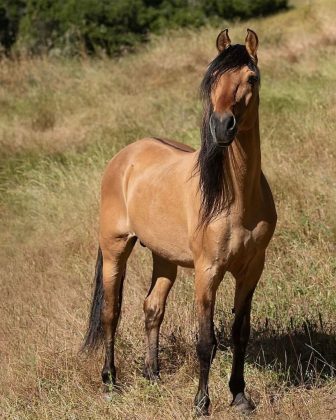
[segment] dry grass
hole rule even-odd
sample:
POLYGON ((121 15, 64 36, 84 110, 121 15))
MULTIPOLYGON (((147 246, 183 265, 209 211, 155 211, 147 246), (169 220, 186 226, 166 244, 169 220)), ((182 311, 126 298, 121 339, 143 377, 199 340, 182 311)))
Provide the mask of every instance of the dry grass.
MULTIPOLYGON (((3 62, 0 69, 0 173, 1 249, 0 257, 1 291, 0 301, 1 333, 0 418, 40 418, 186 419, 192 417, 192 402, 197 383, 197 366, 194 347, 196 327, 194 317, 192 272, 182 270, 170 297, 162 333, 162 384, 151 387, 141 376, 144 339, 142 304, 149 282, 151 265, 148 251, 137 247, 129 262, 121 324, 118 332, 117 361, 123 392, 114 395, 112 402, 102 401, 99 390, 101 354, 87 359, 77 353, 85 330, 97 242, 97 213, 100 176, 106 161, 122 146, 138 137, 149 134, 177 138, 194 145, 199 143, 198 125, 200 112, 197 89, 206 65, 215 52, 213 44, 218 28, 205 28, 197 32, 177 32, 155 40, 138 54, 115 61, 55 61, 51 59, 25 60, 19 63, 3 62)), ((295 1, 296 8, 277 16, 232 26, 232 40, 242 42, 246 25, 254 28, 260 35, 260 63, 262 72, 261 119, 263 166, 273 188, 279 213, 279 224, 268 254, 266 269, 254 299, 253 330, 246 371, 248 390, 257 405, 255 418, 326 419, 336 417, 336 350, 335 239, 336 179, 335 160, 336 104, 335 5, 333 1, 295 1)), ((228 337, 234 284, 229 276, 221 284, 216 311, 216 326, 222 347, 211 370, 212 418, 238 418, 228 406, 230 396, 226 382, 232 357, 228 337)))

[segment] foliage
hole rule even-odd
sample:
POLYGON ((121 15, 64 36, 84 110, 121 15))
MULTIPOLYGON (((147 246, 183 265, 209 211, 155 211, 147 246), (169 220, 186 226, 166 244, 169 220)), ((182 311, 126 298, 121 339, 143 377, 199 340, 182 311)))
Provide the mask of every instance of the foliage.
POLYGON ((17 37, 19 27, 19 23, 23 15, 25 8, 25 0, 0 0, 0 44, 7 53, 15 42, 17 37))
POLYGON ((284 9, 288 7, 288 0, 203 0, 203 8, 208 16, 216 15, 228 19, 238 18, 245 19, 257 16, 264 16, 272 13, 278 10, 284 9))
POLYGON ((287 7, 288 0, 112 0, 0 0, 0 43, 5 51, 9 53, 13 46, 18 50, 25 50, 33 54, 38 54, 52 51, 64 55, 72 55, 84 52, 90 54, 101 52, 111 55, 131 48, 139 42, 147 39, 150 32, 160 33, 169 28, 188 27, 200 27, 210 20, 219 19, 249 18, 253 16, 265 15, 287 7))

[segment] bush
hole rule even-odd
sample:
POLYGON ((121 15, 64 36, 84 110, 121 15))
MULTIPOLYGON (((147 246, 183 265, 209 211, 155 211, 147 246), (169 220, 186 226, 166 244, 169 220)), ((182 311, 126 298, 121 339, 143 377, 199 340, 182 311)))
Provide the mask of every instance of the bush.
POLYGON ((34 53, 39 53, 57 49, 69 56, 82 51, 91 54, 103 49, 107 54, 113 54, 122 48, 126 48, 135 44, 137 40, 142 40, 147 31, 147 23, 144 17, 145 9, 142 0, 116 0, 109 2, 101 0, 66 0, 62 1, 44 0, 26 0, 27 6, 26 13, 21 22, 20 29, 20 43, 34 53))
POLYGON ((203 7, 209 17, 216 15, 226 19, 231 19, 236 18, 247 19, 253 17, 264 16, 288 7, 288 0, 203 0, 203 7))
POLYGON ((20 22, 25 10, 25 0, 0 0, 0 44, 5 52, 7 54, 16 41, 20 22))
POLYGON ((0 43, 7 54, 15 46, 19 50, 24 49, 34 54, 56 51, 63 55, 73 55, 83 52, 93 54, 102 51, 107 54, 112 55, 134 47, 139 42, 146 40, 150 32, 160 33, 168 28, 186 27, 198 27, 215 18, 231 19, 265 15, 287 7, 287 0, 109 0, 0 0, 0 43))

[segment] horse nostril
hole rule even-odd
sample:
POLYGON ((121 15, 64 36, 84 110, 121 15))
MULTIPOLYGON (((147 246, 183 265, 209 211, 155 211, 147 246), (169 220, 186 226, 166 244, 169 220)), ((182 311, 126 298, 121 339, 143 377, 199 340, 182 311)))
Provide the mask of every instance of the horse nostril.
POLYGON ((227 126, 228 131, 232 131, 235 127, 236 123, 235 117, 232 115, 229 120, 227 126))

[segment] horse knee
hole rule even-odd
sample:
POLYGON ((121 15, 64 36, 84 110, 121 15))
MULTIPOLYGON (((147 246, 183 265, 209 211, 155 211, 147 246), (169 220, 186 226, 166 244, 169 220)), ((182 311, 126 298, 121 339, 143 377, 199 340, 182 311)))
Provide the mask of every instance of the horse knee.
POLYGON ((244 322, 240 320, 236 320, 238 321, 235 321, 232 327, 232 340, 235 347, 246 347, 250 336, 250 327, 249 323, 244 322))
POLYGON ((211 363, 215 356, 217 348, 217 341, 215 337, 212 337, 212 338, 208 340, 200 339, 197 344, 196 347, 197 354, 200 361, 204 363, 211 363))

